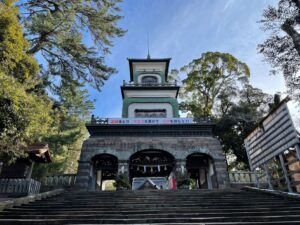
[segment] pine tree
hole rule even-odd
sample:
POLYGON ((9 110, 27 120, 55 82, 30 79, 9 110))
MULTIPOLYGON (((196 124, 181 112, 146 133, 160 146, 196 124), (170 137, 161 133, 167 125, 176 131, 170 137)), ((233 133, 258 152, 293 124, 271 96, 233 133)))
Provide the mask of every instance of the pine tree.
POLYGON ((109 53, 113 38, 122 36, 125 32, 117 26, 117 22, 122 18, 117 14, 120 10, 117 5, 121 0, 101 0, 97 1, 83 0, 70 1, 64 0, 59 1, 37 0, 22 1, 20 6, 24 12, 21 17, 24 22, 27 36, 30 42, 31 46, 27 53, 33 54, 40 53, 47 63, 43 71, 43 78, 51 84, 51 88, 60 88, 62 83, 56 83, 52 81, 58 79, 73 85, 79 86, 87 82, 99 90, 104 83, 115 70, 105 64, 104 57, 109 53))

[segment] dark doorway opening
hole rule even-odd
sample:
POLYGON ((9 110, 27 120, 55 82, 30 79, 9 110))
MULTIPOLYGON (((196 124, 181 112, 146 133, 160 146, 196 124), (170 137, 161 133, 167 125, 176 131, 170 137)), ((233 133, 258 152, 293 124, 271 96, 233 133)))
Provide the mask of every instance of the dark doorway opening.
POLYGON ((146 150, 140 151, 134 154, 130 157, 129 163, 130 179, 131 182, 133 178, 138 177, 168 177, 173 170, 175 165, 175 160, 173 156, 169 153, 165 151, 152 149, 148 149, 150 150, 146 150))
POLYGON ((108 182, 104 182, 109 180, 111 181, 115 180, 118 170, 118 158, 112 155, 108 154, 101 154, 93 157, 92 161, 93 163, 93 168, 94 178, 93 185, 95 188, 95 190, 105 190, 105 187, 102 185, 108 182))
POLYGON ((196 187, 199 189, 212 189, 217 186, 216 185, 215 171, 212 158, 209 155, 201 153, 190 154, 186 159, 186 165, 187 171, 191 179, 195 180, 196 182, 196 187))

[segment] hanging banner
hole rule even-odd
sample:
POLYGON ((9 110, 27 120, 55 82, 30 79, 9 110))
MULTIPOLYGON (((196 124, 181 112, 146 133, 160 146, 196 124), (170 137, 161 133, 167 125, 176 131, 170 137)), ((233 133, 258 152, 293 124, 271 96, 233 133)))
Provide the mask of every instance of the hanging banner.
POLYGON ((157 124, 193 124, 194 122, 193 118, 108 118, 108 124, 142 124, 146 125, 157 124))
POLYGON ((285 99, 271 112, 260 122, 258 127, 257 127, 248 135, 244 141, 251 169, 253 170, 258 167, 262 165, 274 157, 282 153, 300 142, 296 129, 294 127, 287 105, 287 99, 285 99))

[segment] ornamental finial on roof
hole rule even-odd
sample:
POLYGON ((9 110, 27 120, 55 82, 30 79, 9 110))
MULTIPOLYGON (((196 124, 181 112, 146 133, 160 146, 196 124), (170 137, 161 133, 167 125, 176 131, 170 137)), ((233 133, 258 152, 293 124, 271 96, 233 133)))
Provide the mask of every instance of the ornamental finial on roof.
POLYGON ((148 50, 147 59, 150 60, 151 59, 150 55, 149 46, 149 32, 147 32, 147 46, 148 50))

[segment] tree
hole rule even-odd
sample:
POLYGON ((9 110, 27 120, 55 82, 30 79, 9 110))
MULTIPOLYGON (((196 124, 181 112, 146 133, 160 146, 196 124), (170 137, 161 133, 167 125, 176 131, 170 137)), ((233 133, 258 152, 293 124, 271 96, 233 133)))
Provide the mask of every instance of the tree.
POLYGON ((41 140, 41 137, 49 131, 52 120, 50 115, 52 104, 48 96, 43 93, 37 91, 33 92, 32 90, 38 83, 37 79, 38 65, 34 58, 26 53, 30 45, 23 36, 22 29, 18 21, 18 11, 13 5, 13 1, 8 0, 0 3, 0 83, 0 156, 1 160, 9 163, 13 161, 18 157, 23 155, 19 147, 41 140))
POLYGON ((120 0, 84 1, 44 1, 36 0, 20 1, 21 17, 14 5, 15 1, 3 0, 0 4, 0 109, 0 154, 1 160, 12 161, 22 155, 19 150, 19 146, 41 141, 49 143, 53 163, 49 166, 37 166, 35 172, 42 174, 64 172, 75 172, 78 158, 83 140, 87 135, 85 123, 93 107, 93 102, 88 100, 88 95, 84 87, 87 82, 99 89, 103 83, 114 70, 104 64, 104 56, 108 53, 112 38, 123 35, 123 30, 117 27, 116 23, 121 17, 115 14, 118 12, 117 4, 120 0), (41 71, 37 62, 34 58, 35 53, 47 60, 41 71), (18 18, 20 19, 25 27, 26 35, 30 42, 24 38, 23 30, 18 18), (94 38, 94 43, 82 39, 83 35, 94 38))
MULTIPOLYGON (((198 118, 210 116, 216 124, 214 132, 220 141, 223 149, 227 155, 234 156, 235 160, 229 166, 241 169, 249 168, 247 155, 244 145, 244 140, 251 130, 256 126, 258 121, 266 114, 269 108, 268 104, 270 100, 270 96, 261 90, 250 85, 248 79, 250 72, 248 66, 231 55, 227 53, 211 52, 203 54, 201 58, 194 60, 180 70, 187 73, 187 77, 183 81, 183 90, 180 97, 182 101, 180 104, 183 110, 190 112, 194 118, 198 118)), ((178 77, 176 71, 172 73, 178 77)))
POLYGON ((180 105, 182 110, 191 112, 194 117, 197 118, 211 116, 214 105, 219 95, 231 92, 237 85, 246 82, 250 73, 248 66, 231 55, 227 53, 213 52, 208 52, 203 54, 200 58, 194 60, 180 69, 188 75, 182 82, 183 84, 183 91, 184 100, 180 105))
POLYGON ((53 100, 54 103, 52 115, 54 122, 52 126, 53 130, 43 137, 43 140, 49 144, 53 160, 53 163, 47 167, 43 166, 36 167, 35 171, 41 174, 54 173, 73 172, 77 169, 76 166, 82 143, 87 134, 85 127, 86 118, 90 116, 90 111, 93 107, 93 102, 89 101, 87 93, 83 88, 87 83, 99 90, 103 84, 115 70, 105 64, 104 57, 109 53, 113 38, 122 36, 125 32, 117 26, 117 22, 122 18, 118 14, 119 11, 118 4, 121 0, 106 0, 92 1, 88 0, 80 1, 69 1, 27 0, 21 2, 18 6, 22 9, 21 20, 25 27, 25 33, 30 43, 30 49, 26 52, 32 55, 39 55, 46 61, 43 65, 40 75, 42 82, 39 88, 49 91, 55 96, 53 100))
POLYGON ((34 93, 29 93, 25 90, 23 85, 14 78, 1 73, 0 74, 0 128, 0 159, 10 163, 23 154, 20 151, 20 146, 26 146, 26 144, 30 144, 41 141, 41 138, 49 132, 52 119, 50 115, 52 103, 47 96, 37 95, 34 93))
POLYGON ((1 62, 0 67, 0 71, 7 75, 11 76, 15 78, 20 82, 26 82, 27 85, 31 82, 35 80, 39 70, 39 66, 37 62, 33 57, 26 53, 29 48, 29 42, 24 38, 22 28, 18 20, 18 16, 19 14, 17 8, 13 7, 14 1, 8 0, 3 2, 5 3, 0 2, 0 58, 1 62))
POLYGON ((66 84, 64 84, 57 94, 59 97, 54 104, 53 117, 55 122, 53 124, 53 130, 43 137, 43 141, 46 142, 51 150, 52 159, 52 163, 48 165, 39 165, 35 167, 33 175, 36 178, 40 178, 48 174, 75 173, 78 165, 77 162, 80 155, 82 143, 88 136, 87 129, 86 131, 85 123, 90 117, 91 111, 93 108, 93 102, 87 99, 87 90, 82 90, 77 87, 71 87, 66 84), (76 90, 76 95, 72 94, 76 90))
MULTIPOLYGON (((226 112, 216 119, 217 123, 216 122, 215 132, 221 143, 223 150, 228 154, 233 154, 236 158, 233 164, 228 166, 242 169, 249 168, 248 159, 246 151, 244 144, 244 140, 249 133, 257 126, 257 124, 269 110, 268 104, 271 100, 271 96, 265 93, 261 89, 255 88, 249 84, 245 84, 239 91, 235 98, 237 103, 231 103, 226 112)), ((227 101, 225 98, 223 101, 227 101)))
POLYGON ((300 64, 300 34, 299 30, 300 20, 300 0, 279 0, 277 7, 270 6, 263 12, 263 18, 260 22, 264 31, 270 31, 270 37, 263 43, 258 45, 259 51, 263 54, 266 59, 274 68, 271 72, 275 74, 282 70, 289 93, 295 100, 299 102, 300 96, 300 78, 299 74, 300 64))
POLYGON ((83 0, 76 0, 72 1, 66 0, 57 1, 41 0, 29 0, 23 1, 19 5, 23 12, 21 17, 26 29, 26 34, 32 47, 27 52, 32 55, 38 53, 45 59, 47 63, 46 67, 42 71, 43 81, 52 88, 60 88, 62 83, 54 81, 60 80, 78 86, 82 85, 87 82, 99 90, 105 81, 116 70, 104 64, 104 56, 109 52, 112 45, 112 38, 122 36, 125 32, 115 24, 122 17, 118 15, 119 9, 117 5, 121 0, 101 0, 97 1, 83 0))

